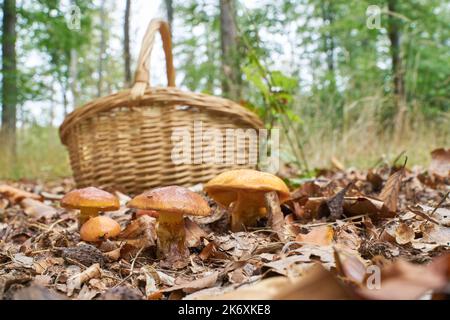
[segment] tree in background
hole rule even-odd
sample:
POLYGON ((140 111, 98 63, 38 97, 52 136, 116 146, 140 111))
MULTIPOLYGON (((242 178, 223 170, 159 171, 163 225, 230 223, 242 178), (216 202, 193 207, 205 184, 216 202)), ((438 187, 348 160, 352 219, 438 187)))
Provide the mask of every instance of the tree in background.
POLYGON ((174 19, 174 15, 173 0, 164 0, 165 7, 166 11, 167 20, 169 23, 171 30, 172 28, 173 21, 174 19))
POLYGON ((124 54, 123 52, 124 60, 125 76, 124 80, 126 87, 130 86, 131 82, 131 65, 130 42, 130 20, 131 4, 131 0, 126 0, 126 2, 124 20, 123 27, 124 25, 124 35, 123 39, 124 47, 123 45, 124 54))
POLYGON ((239 101, 241 96, 241 88, 242 80, 238 57, 238 36, 237 32, 236 19, 237 18, 234 0, 220 0, 220 34, 221 44, 222 66, 222 91, 223 95, 235 101, 239 101))
POLYGON ((9 154, 8 157, 15 157, 16 153, 16 114, 17 96, 18 92, 17 83, 16 52, 16 0, 4 0, 3 5, 2 49, 2 113, 1 142, 6 148, 4 149, 6 154, 9 154))

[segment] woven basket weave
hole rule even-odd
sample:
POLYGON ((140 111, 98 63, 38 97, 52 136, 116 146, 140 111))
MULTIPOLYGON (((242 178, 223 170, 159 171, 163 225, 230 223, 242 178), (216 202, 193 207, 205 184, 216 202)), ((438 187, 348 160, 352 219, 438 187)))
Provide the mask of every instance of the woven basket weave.
POLYGON ((77 109, 67 116, 60 128, 60 139, 68 147, 73 174, 78 187, 93 186, 117 190, 131 194, 136 194, 157 186, 175 185, 189 186, 205 182, 221 172, 234 168, 251 168, 247 160, 244 165, 207 163, 195 164, 174 164, 171 157, 173 146, 171 137, 174 129, 187 128, 193 139, 194 121, 201 121, 204 129, 219 129, 223 132, 227 129, 258 129, 263 127, 261 120, 252 112, 229 100, 208 95, 188 92, 175 88, 175 75, 173 64, 170 34, 168 24, 160 20, 153 20, 146 31, 139 56, 133 87, 105 97, 96 99, 77 109), (168 88, 150 87, 148 62, 153 46, 155 35, 159 30, 166 58, 168 88))

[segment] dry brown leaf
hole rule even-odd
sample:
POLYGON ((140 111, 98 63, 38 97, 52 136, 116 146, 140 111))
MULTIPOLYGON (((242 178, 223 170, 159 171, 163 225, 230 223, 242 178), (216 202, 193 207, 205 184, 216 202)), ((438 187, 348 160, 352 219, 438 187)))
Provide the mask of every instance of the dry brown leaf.
POLYGON ((323 246, 327 246, 331 245, 334 236, 334 232, 333 227, 329 225, 314 227, 309 233, 305 234, 297 234, 295 241, 323 246))
POLYGON ((138 249, 151 247, 156 245, 156 219, 151 217, 144 215, 136 219, 131 221, 129 225, 119 234, 118 239, 125 240, 128 248, 123 247, 125 251, 128 251, 130 246, 138 249))
POLYGON ((188 247, 196 247, 200 245, 201 244, 201 240, 207 236, 206 232, 201 228, 200 229, 199 225, 190 219, 185 217, 184 222, 185 223, 186 241, 188 247))
POLYGON ((0 185, 0 193, 13 203, 17 203, 26 198, 28 198, 36 200, 40 200, 43 198, 42 197, 36 194, 25 191, 8 185, 0 185))
POLYGON ((377 192, 381 190, 383 182, 383 180, 380 175, 372 170, 369 170, 366 177, 366 180, 371 184, 372 188, 373 191, 377 192))
POLYGON ((326 217, 330 217, 334 219, 338 219, 342 217, 343 213, 343 207, 344 197, 346 193, 352 184, 351 183, 331 197, 322 202, 319 207, 317 217, 319 218, 326 217))
POLYGON ((222 259, 224 260, 229 258, 227 254, 223 252, 219 251, 217 244, 213 241, 211 241, 205 246, 201 252, 200 251, 199 258, 203 261, 205 261, 211 258, 218 259, 222 259))
POLYGON ((189 281, 185 283, 173 286, 169 288, 161 290, 161 292, 170 292, 178 290, 182 290, 186 293, 191 293, 197 291, 201 289, 212 287, 217 281, 219 273, 217 272, 212 272, 210 274, 192 281, 189 281))
POLYGON ((379 196, 379 198, 390 212, 394 213, 397 211, 399 194, 400 189, 401 185, 405 172, 404 168, 401 168, 390 176, 388 179, 379 196))
POLYGON ((301 277, 294 278, 280 277, 272 277, 253 284, 242 286, 236 290, 230 291, 223 294, 212 294, 201 296, 197 296, 196 299, 203 300, 306 300, 329 299, 350 299, 354 298, 350 290, 346 289, 333 275, 319 264, 315 264, 307 269, 301 277))
POLYGON ((346 300, 355 299, 354 295, 349 288, 345 287, 332 273, 319 264, 315 264, 314 266, 308 269, 302 277, 291 285, 289 285, 281 289, 273 298, 275 300, 346 300))
POLYGON ((366 276, 366 266, 360 257, 345 251, 335 248, 334 255, 335 255, 336 267, 338 274, 358 284, 362 284, 366 276))
POLYGON ((395 214, 390 213, 389 211, 382 201, 372 198, 365 196, 361 196, 357 197, 344 197, 344 213, 348 216, 354 216, 367 214, 370 215, 385 217, 391 217, 395 214))
POLYGON ((64 300, 68 299, 64 296, 48 289, 46 287, 36 283, 34 283, 27 287, 21 289, 16 292, 13 297, 14 300, 64 300))
POLYGON ((74 290, 78 288, 87 281, 93 278, 98 277, 101 275, 101 271, 100 266, 99 264, 94 264, 87 269, 80 273, 76 274, 72 276, 67 279, 67 295, 71 297, 74 291, 74 290))
POLYGON ((413 241, 415 237, 415 233, 413 229, 411 227, 404 223, 400 223, 397 227, 395 231, 395 239, 398 244, 403 245, 409 243, 413 241))
POLYGON ((283 230, 284 224, 284 216, 281 210, 278 196, 277 192, 273 191, 274 192, 269 192, 265 194, 265 202, 267 210, 268 224, 271 228, 276 234, 280 240, 284 240, 285 238, 283 230))
POLYGON ((430 264, 426 266, 412 264, 401 260, 399 260, 385 267, 381 271, 381 275, 380 288, 372 290, 365 286, 356 289, 356 292, 365 299, 402 300, 418 299, 430 290, 439 290, 446 286, 447 282, 448 255, 437 259, 430 264))
POLYGON ((436 149, 431 152, 431 162, 428 170, 430 175, 433 175, 442 178, 446 178, 450 176, 450 149, 438 148, 440 149, 436 149))
POLYGON ((54 217, 58 212, 55 208, 45 204, 41 202, 31 198, 24 198, 24 199, 20 201, 20 204, 26 214, 33 217, 33 218, 38 219, 44 218, 45 219, 50 219, 54 217))
POLYGON ((425 223, 421 224, 420 229, 421 230, 423 235, 423 239, 427 242, 437 243, 438 244, 446 246, 450 246, 450 228, 448 227, 432 224, 428 223, 425 223))

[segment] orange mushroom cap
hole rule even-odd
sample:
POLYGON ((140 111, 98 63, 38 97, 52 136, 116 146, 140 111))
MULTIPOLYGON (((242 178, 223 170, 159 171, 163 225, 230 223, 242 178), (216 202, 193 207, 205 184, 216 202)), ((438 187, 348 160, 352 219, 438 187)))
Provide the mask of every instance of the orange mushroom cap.
POLYGON ((277 191, 281 203, 289 199, 290 195, 289 189, 282 179, 270 173, 249 169, 238 169, 224 172, 220 174, 211 180, 204 186, 204 190, 217 202, 222 205, 228 207, 233 202, 237 201, 237 194, 239 191, 256 192, 264 192, 277 191))
POLYGON ((73 209, 88 208, 98 208, 99 210, 106 211, 118 210, 120 206, 119 200, 113 195, 108 192, 102 190, 94 187, 88 187, 86 188, 73 190, 66 194, 61 200, 61 206, 65 208, 73 209))
POLYGON ((91 242, 95 242, 111 238, 116 237, 121 231, 120 225, 114 220, 108 217, 104 216, 98 216, 93 218, 92 218, 83 224, 80 230, 80 236, 83 241, 91 242))
POLYGON ((145 210, 152 210, 164 212, 200 216, 208 216, 211 210, 204 198, 198 194, 186 188, 177 186, 168 186, 166 187, 156 188, 146 192, 133 198, 127 205, 127 207, 145 210))

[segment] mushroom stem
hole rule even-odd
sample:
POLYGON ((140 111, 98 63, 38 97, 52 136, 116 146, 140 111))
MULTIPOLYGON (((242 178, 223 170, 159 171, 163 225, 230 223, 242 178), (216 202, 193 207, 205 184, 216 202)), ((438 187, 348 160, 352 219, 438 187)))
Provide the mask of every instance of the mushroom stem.
POLYGON ((237 201, 235 202, 231 212, 231 230, 234 232, 243 231, 247 227, 255 226, 259 218, 264 217, 266 213, 264 202, 264 193, 258 192, 238 192, 237 197, 237 201))
POLYGON ((177 260, 184 260, 190 255, 186 245, 185 236, 185 232, 183 214, 178 214, 162 212, 159 212, 158 227, 157 225, 158 257, 172 261, 172 259, 177 260))
POLYGON ((80 208, 80 213, 78 217, 78 228, 80 229, 83 224, 92 217, 98 216, 99 215, 99 211, 97 208, 83 207, 84 208, 80 208))

